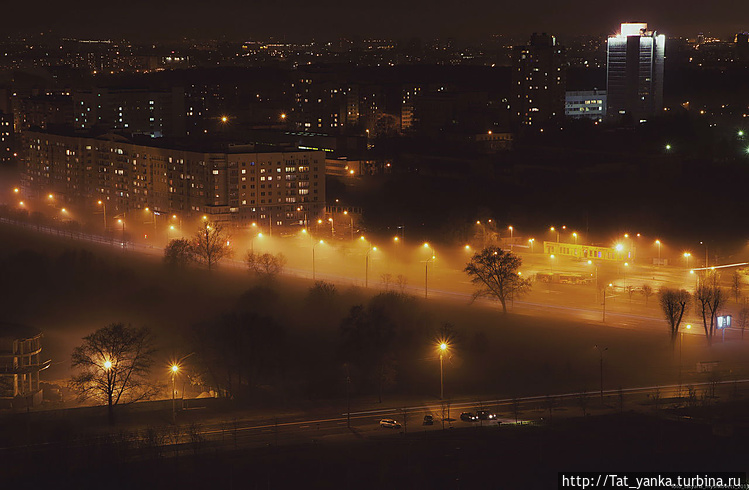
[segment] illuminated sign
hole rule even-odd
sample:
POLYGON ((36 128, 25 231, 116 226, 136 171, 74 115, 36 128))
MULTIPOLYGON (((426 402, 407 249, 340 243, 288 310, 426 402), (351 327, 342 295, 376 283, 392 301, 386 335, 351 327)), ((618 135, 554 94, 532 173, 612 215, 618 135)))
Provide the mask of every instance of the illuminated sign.
POLYGON ((728 316, 718 316, 717 319, 717 328, 719 329, 730 328, 731 326, 731 315, 726 315, 728 316))

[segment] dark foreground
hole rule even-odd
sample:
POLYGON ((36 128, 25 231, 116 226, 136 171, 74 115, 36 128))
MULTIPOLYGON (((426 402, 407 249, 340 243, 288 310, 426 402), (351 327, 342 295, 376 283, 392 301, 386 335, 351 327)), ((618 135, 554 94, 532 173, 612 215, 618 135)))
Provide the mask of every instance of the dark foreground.
POLYGON ((151 452, 115 444, 20 454, 3 463, 4 483, 20 485, 6 488, 39 488, 43 485, 75 489, 206 488, 233 489, 313 488, 390 489, 478 488, 541 489, 557 488, 557 475, 559 471, 654 472, 681 471, 747 471, 749 426, 745 423, 725 424, 722 419, 738 420, 732 413, 748 411, 749 403, 741 401, 708 413, 661 412, 650 414, 629 413, 592 417, 555 420, 544 425, 481 427, 431 432, 412 431, 406 436, 384 431, 383 435, 356 441, 329 441, 293 446, 270 446, 259 449, 216 452, 197 443, 177 454, 164 448, 151 452))

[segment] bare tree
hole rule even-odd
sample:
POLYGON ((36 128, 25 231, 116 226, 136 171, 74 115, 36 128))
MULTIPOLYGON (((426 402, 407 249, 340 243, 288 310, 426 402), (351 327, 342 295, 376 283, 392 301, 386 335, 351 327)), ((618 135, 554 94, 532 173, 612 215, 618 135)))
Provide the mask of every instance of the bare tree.
POLYGON ((196 256, 191 242, 186 239, 175 239, 170 241, 164 251, 164 255, 163 259, 166 266, 171 269, 182 269, 186 267, 196 260, 196 256))
POLYGON ((676 339, 678 335, 680 324, 684 315, 688 311, 691 298, 690 292, 682 289, 661 288, 658 293, 660 306, 664 314, 669 327, 670 338, 672 345, 675 345, 676 339))
POLYGON ((149 398, 158 392, 156 387, 149 383, 147 378, 154 361, 155 348, 153 338, 147 327, 135 328, 119 323, 113 323, 85 337, 81 346, 75 348, 72 354, 72 368, 80 371, 72 375, 70 385, 81 399, 94 399, 107 403, 110 423, 114 423, 114 407, 120 403, 130 403, 149 398))
POLYGON ((734 271, 731 276, 731 289, 734 296, 735 301, 738 303, 741 297, 742 293, 742 279, 741 275, 738 271, 734 271))
POLYGON ((706 274, 705 278, 697 288, 695 294, 696 302, 702 317, 704 330, 708 345, 712 345, 712 339, 715 332, 715 328, 716 318, 719 311, 724 305, 726 299, 725 294, 718 282, 718 273, 706 274))
POLYGON ((396 284, 398 287, 400 293, 403 294, 407 285, 407 278, 403 274, 399 274, 396 278, 396 284))
POLYGON ((627 286, 626 287, 626 291, 628 295, 630 303, 630 305, 632 301, 632 297, 636 291, 636 290, 633 285, 629 285, 627 286))
POLYGON ((385 290, 388 291, 390 290, 390 286, 392 282, 392 274, 388 273, 385 273, 381 275, 381 281, 383 284, 385 290))
POLYGON ((653 288, 648 284, 644 284, 641 288, 640 293, 645 297, 646 305, 647 306, 648 305, 649 297, 651 297, 654 293, 653 288))
POLYGON ((531 285, 530 280, 522 278, 518 270, 522 263, 522 259, 511 252, 505 251, 498 247, 491 246, 484 249, 474 255, 466 266, 464 270, 471 278, 471 282, 481 287, 473 295, 474 299, 484 296, 495 298, 502 304, 503 312, 507 313, 506 300, 511 297, 520 296, 530 290, 531 285))
POLYGON ((749 323, 749 308, 745 301, 744 303, 738 312, 737 319, 736 323, 741 332, 741 338, 743 341, 744 333, 746 328, 749 323))
POLYGON ((232 256, 233 252, 229 245, 229 241, 222 224, 205 222, 196 233, 192 241, 192 248, 197 260, 206 265, 209 271, 219 262, 224 258, 232 256))
POLYGON ((245 259, 249 270, 254 273, 267 278, 271 278, 281 273, 287 262, 285 256, 280 253, 275 255, 268 253, 261 254, 250 251, 248 251, 245 259))

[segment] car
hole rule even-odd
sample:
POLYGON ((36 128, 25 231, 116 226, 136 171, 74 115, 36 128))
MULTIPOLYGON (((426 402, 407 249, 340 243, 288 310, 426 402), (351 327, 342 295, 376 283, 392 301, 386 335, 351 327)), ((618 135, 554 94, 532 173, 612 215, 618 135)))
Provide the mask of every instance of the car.
POLYGON ((497 418, 496 414, 491 413, 487 411, 482 410, 478 410, 476 414, 479 420, 493 420, 497 418))
POLYGON ((401 424, 396 421, 392 419, 381 419, 380 422, 380 426, 384 428, 390 428, 399 429, 401 428, 401 424))
POLYGON ((477 416, 470 412, 464 412, 460 414, 460 419, 463 421, 473 422, 478 420, 477 416))
POLYGON ((434 422, 433 417, 432 415, 425 415, 423 419, 423 425, 433 425, 434 422))

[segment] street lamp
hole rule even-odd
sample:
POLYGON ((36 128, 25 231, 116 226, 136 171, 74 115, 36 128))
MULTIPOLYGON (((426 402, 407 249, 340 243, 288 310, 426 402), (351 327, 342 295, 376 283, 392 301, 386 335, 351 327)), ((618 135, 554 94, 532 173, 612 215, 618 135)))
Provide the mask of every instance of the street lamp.
POLYGON ((431 251, 431 255, 429 256, 425 262, 425 300, 428 296, 428 269, 429 261, 435 259, 435 254, 434 249, 430 247, 429 243, 424 243, 424 245, 423 246, 431 251))
POLYGON ((610 284, 604 286, 602 292, 603 290, 602 315, 602 322, 605 323, 606 305, 606 292, 608 287, 613 287, 613 283, 608 283, 610 284))
POLYGON ((377 247, 373 247, 370 243, 369 248, 365 256, 365 288, 369 287, 368 286, 368 276, 369 260, 369 256, 372 251, 377 251, 377 247))
POLYGON ((688 270, 689 268, 689 262, 691 255, 692 254, 688 252, 684 252, 683 255, 686 261, 686 266, 688 270))
POLYGON ((513 234, 514 230, 513 226, 508 226, 508 228, 510 232, 510 240, 511 238, 510 245, 510 249, 512 249, 513 245, 513 234))
POLYGON ((172 418, 174 424, 176 417, 176 405, 175 394, 176 390, 175 383, 176 374, 179 372, 179 367, 176 363, 171 366, 172 391, 172 418))
POLYGON ((533 238, 531 238, 527 241, 530 243, 531 253, 533 253, 535 239, 533 238))
POLYGON ((551 228, 550 226, 550 231, 552 232, 556 232, 557 242, 558 244, 560 240, 560 235, 559 231, 555 229, 556 228, 552 226, 551 228))
POLYGON ((438 346, 440 363, 440 400, 444 399, 444 388, 443 367, 443 360, 444 356, 447 352, 449 346, 446 341, 441 341, 438 346))
MULTIPOLYGON (((679 388, 681 392, 681 382, 682 360, 682 352, 683 336, 684 332, 682 329, 680 332, 680 338, 679 347, 680 345, 679 354, 679 388)), ((691 324, 687 324, 685 327, 686 331, 691 329, 691 324)))
POLYGON ((120 218, 119 220, 118 218, 118 223, 121 224, 122 228, 122 245, 123 251, 125 248, 125 224, 124 220, 120 218))
POLYGON ((601 348, 597 344, 593 347, 598 350, 600 357, 600 361, 599 365, 600 369, 600 396, 601 402, 603 405, 603 353, 609 349, 607 347, 601 348))
POLYGON ((553 254, 552 253, 549 257, 550 263, 550 271, 553 277, 553 259, 555 259, 555 255, 553 254))
POLYGON ((103 217, 105 233, 108 229, 108 226, 106 216, 106 204, 103 200, 98 200, 98 205, 102 206, 103 213, 103 217))
POLYGON ((322 239, 317 242, 314 243, 312 249, 312 263, 313 281, 317 280, 316 279, 315 258, 315 249, 317 245, 325 243, 322 239))
POLYGON ((347 210, 344 210, 343 213, 344 215, 348 215, 350 219, 350 231, 351 239, 353 242, 353 215, 350 215, 347 210))
POLYGON ((334 237, 334 221, 332 217, 327 219, 330 223, 331 227, 331 237, 334 237))
POLYGON ((575 232, 573 232, 572 235, 574 239, 575 244, 577 244, 577 242, 578 234, 575 232))
POLYGON ((658 265, 661 265, 661 241, 657 239, 654 241, 658 248, 658 265))

